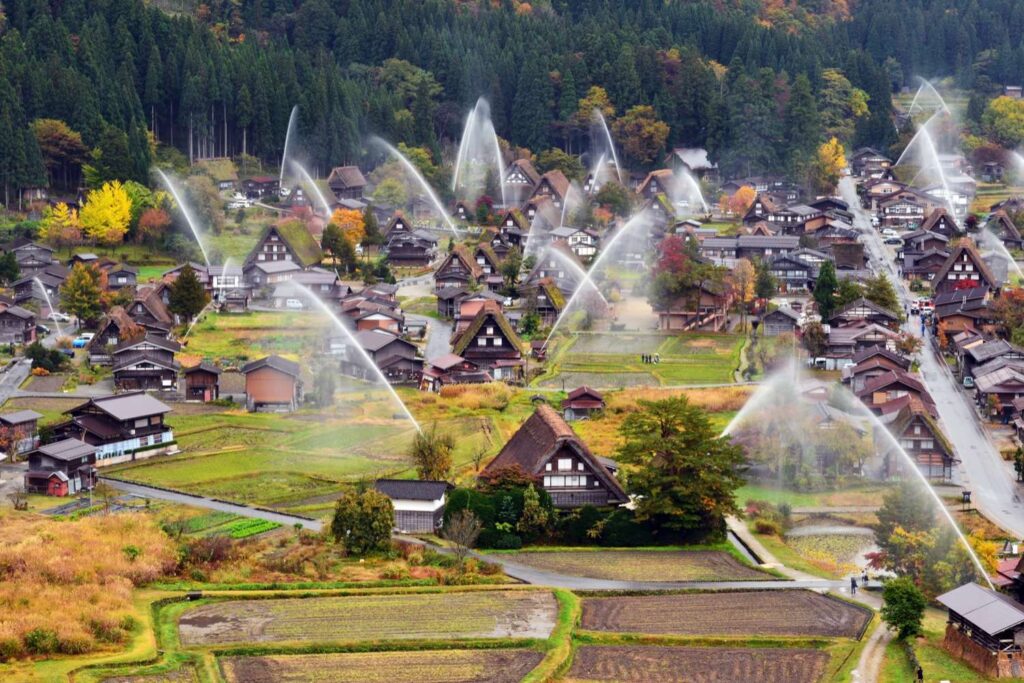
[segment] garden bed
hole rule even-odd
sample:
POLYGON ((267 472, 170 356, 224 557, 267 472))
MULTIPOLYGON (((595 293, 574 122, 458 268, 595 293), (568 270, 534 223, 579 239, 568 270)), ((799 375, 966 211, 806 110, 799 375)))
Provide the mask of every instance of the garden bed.
POLYGON ((597 579, 632 581, 661 581, 676 582, 709 581, 771 580, 775 577, 745 565, 728 552, 719 550, 560 550, 558 551, 522 552, 502 555, 503 559, 545 571, 597 579))
POLYGON ((594 631, 705 636, 730 636, 737 635, 829 637, 859 638, 871 617, 869 611, 836 599, 806 590, 773 590, 769 591, 750 591, 674 594, 588 598, 583 601, 582 629, 594 631))
POLYGON ((519 681, 541 661, 542 653, 529 650, 446 650, 440 651, 344 653, 305 655, 284 655, 253 657, 227 657, 220 660, 221 671, 227 683, 277 683, 281 681, 315 680, 319 683, 473 683, 481 682, 514 683, 519 681))
POLYGON ((185 611, 178 622, 182 644, 187 646, 260 642, 350 642, 407 639, 504 638, 548 638, 555 622, 558 608, 553 594, 541 591, 472 591, 441 593, 412 593, 339 597, 297 598, 279 598, 256 600, 230 600, 210 603, 185 611))
POLYGON ((585 646, 577 650, 567 680, 578 681, 642 681, 646 683, 704 683, 728 681, 732 683, 813 683, 821 679, 829 662, 829 654, 817 650, 801 648, 714 648, 680 647, 585 646))

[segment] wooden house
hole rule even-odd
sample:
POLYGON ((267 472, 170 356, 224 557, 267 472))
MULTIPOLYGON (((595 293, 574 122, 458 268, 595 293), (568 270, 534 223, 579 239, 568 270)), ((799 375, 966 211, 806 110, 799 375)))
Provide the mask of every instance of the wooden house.
MULTIPOLYGON (((356 332, 354 338, 372 362, 391 384, 408 384, 419 385, 423 370, 423 360, 417 357, 418 350, 415 345, 391 333, 378 329, 356 332)), ((342 364, 342 372, 348 375, 364 378, 370 378, 372 368, 368 368, 361 354, 352 349, 342 364)))
POLYGON ((962 289, 956 289, 935 295, 933 300, 934 306, 933 316, 936 322, 944 327, 947 337, 967 329, 973 329, 983 331, 994 331, 996 326, 996 316, 990 305, 990 290, 986 287, 981 286, 962 289))
POLYGON ((878 202, 882 226, 906 229, 919 225, 940 203, 933 198, 905 188, 896 192, 878 202))
POLYGON ((90 444, 75 438, 67 438, 37 447, 28 454, 28 468, 24 476, 24 487, 26 492, 61 497, 77 494, 81 491, 93 489, 96 481, 96 447, 90 444))
POLYGON ((893 348, 900 335, 887 327, 871 323, 862 323, 839 328, 833 328, 829 330, 826 354, 829 358, 838 359, 850 359, 859 351, 870 347, 879 345, 893 348))
POLYGON ((165 415, 171 411, 170 407, 144 392, 139 391, 92 399, 65 412, 69 416, 66 422, 56 425, 53 429, 56 438, 76 438, 96 447, 96 462, 98 466, 121 463, 149 457, 166 452, 175 445, 173 432, 165 422, 165 415))
POLYGON ((1012 419, 1014 402, 1024 396, 1024 363, 1019 362, 1012 362, 1000 363, 1001 367, 983 373, 979 367, 973 369, 975 399, 982 411, 987 413, 991 407, 994 411, 993 417, 997 417, 1006 422, 1012 419))
POLYGON ((882 374, 865 383, 863 387, 855 393, 873 412, 881 405, 905 396, 916 398, 926 404, 935 405, 923 384, 915 376, 900 370, 894 370, 882 374))
POLYGON ((396 335, 403 334, 405 319, 403 314, 395 309, 390 309, 382 306, 372 310, 367 310, 355 317, 356 332, 379 330, 396 335))
POLYGON ((566 302, 564 294, 552 278, 544 278, 536 282, 533 292, 533 305, 544 326, 553 325, 565 308, 566 302))
POLYGON ((953 248, 949 257, 935 275, 933 281, 933 291, 937 294, 953 290, 981 286, 994 290, 1002 284, 997 280, 987 264, 973 245, 964 239, 953 248))
POLYGON ((656 170, 649 172, 637 188, 636 192, 647 201, 659 195, 663 195, 669 193, 672 188, 674 181, 674 171, 670 168, 656 170))
POLYGON ((119 291, 123 289, 134 289, 137 284, 138 269, 133 266, 122 264, 114 264, 105 270, 107 277, 107 289, 110 291, 119 291))
POLYGON ((986 226, 990 232, 1000 239, 1008 249, 1021 249, 1024 245, 1024 239, 1017 227, 1006 211, 1000 209, 991 214, 986 226))
POLYGON ((243 366, 242 371, 245 377, 246 406, 249 412, 290 412, 298 407, 302 399, 302 383, 299 364, 276 355, 272 355, 250 362, 243 366))
POLYGON ((555 240, 564 240, 572 251, 580 259, 586 262, 595 257, 598 251, 600 240, 598 233, 594 229, 563 226, 550 231, 549 236, 555 240))
POLYGON ((789 307, 780 307, 762 316, 759 329, 762 336, 768 337, 772 337, 784 334, 795 334, 798 329, 799 314, 789 307))
POLYGON ((422 267, 428 265, 433 259, 436 253, 437 239, 428 231, 416 229, 411 222, 400 212, 396 212, 388 223, 384 231, 385 249, 388 262, 394 266, 407 267, 422 267))
POLYGON ((30 277, 37 274, 45 268, 54 264, 53 249, 46 245, 35 242, 27 238, 19 237, 3 245, 3 252, 13 252, 19 267, 19 271, 22 277, 30 277))
POLYGON ((881 202, 908 188, 907 184, 885 177, 869 180, 861 185, 861 190, 863 194, 863 200, 867 207, 873 211, 878 211, 881 202))
POLYGON ((139 337, 145 333, 145 328, 135 322, 122 306, 115 306, 110 309, 102 320, 95 335, 86 347, 90 355, 90 362, 100 364, 109 363, 111 359, 111 353, 116 346, 126 340, 139 337))
POLYGON ((717 180, 719 171, 718 165, 710 160, 707 150, 703 148, 691 148, 677 147, 672 149, 666 159, 666 163, 675 171, 686 171, 696 179, 717 180))
POLYGON ((864 321, 893 328, 900 323, 900 315, 883 307, 868 299, 862 297, 837 310, 828 321, 830 325, 842 327, 855 322, 864 321))
MULTIPOLYGON (((32 301, 38 306, 41 315, 46 316, 50 313, 49 307, 51 303, 56 306, 60 300, 59 291, 67 275, 66 270, 60 267, 65 273, 59 274, 45 270, 38 271, 33 275, 24 275, 11 283, 14 303, 21 305, 26 305, 32 301)), ((50 267, 54 270, 59 267, 50 267)))
POLYGON ((819 267, 796 256, 791 251, 790 253, 773 256, 768 264, 769 269, 779 288, 785 291, 812 290, 818 274, 819 267))
POLYGON ((508 200, 514 205, 521 204, 532 196, 540 180, 540 175, 535 169, 531 161, 527 159, 516 159, 509 165, 504 174, 506 190, 508 194, 508 200))
POLYGON ((454 487, 446 481, 379 479, 374 484, 374 489, 391 499, 394 511, 395 529, 401 533, 418 534, 429 534, 436 533, 442 525, 447 493, 454 487))
POLYGON ((728 313, 733 301, 732 292, 727 288, 717 286, 711 283, 705 283, 666 306, 655 309, 659 319, 658 328, 664 331, 676 331, 699 330, 721 331, 728 323, 728 313))
POLYGON ((960 237, 964 232, 953 217, 946 208, 939 207, 933 210, 928 214, 918 229, 924 232, 929 232, 943 235, 949 238, 960 237))
POLYGON ((254 199, 259 199, 265 197, 278 195, 280 191, 279 178, 275 176, 257 176, 242 181, 241 185, 242 191, 247 198, 254 199))
POLYGON ((207 360, 203 360, 197 365, 184 369, 185 383, 185 401, 191 401, 207 402, 219 399, 219 380, 221 372, 219 367, 207 360))
POLYGON ((493 382, 493 379, 489 373, 480 369, 477 365, 455 354, 449 353, 425 362, 420 385, 420 390, 438 392, 442 386, 453 384, 476 384, 493 382))
MULTIPOLYGON (((894 420, 888 424, 888 429, 898 441, 901 448, 912 458, 923 475, 932 481, 949 482, 952 475, 952 467, 957 461, 954 450, 936 421, 921 403, 912 401, 898 412, 894 420)), ((890 452, 885 455, 885 467, 887 476, 900 476, 903 465, 903 459, 898 453, 890 452)))
POLYGON ((947 608, 948 612, 943 648, 956 658, 964 661, 989 678, 1019 678, 1023 673, 1021 661, 1024 656, 1024 605, 1003 594, 970 582, 939 596, 935 599, 947 608))
POLYGON ((469 289, 480 281, 484 273, 483 267, 478 264, 476 260, 465 245, 459 244, 454 246, 438 267, 434 274, 435 291, 440 291, 449 288, 462 288, 469 289))
POLYGON ((756 195, 754 200, 743 217, 742 221, 743 225, 751 226, 763 221, 768 222, 768 217, 778 211, 783 207, 776 203, 774 199, 768 195, 760 193, 756 195))
POLYGON ((545 198, 549 199, 556 208, 561 210, 570 189, 570 183, 561 170, 555 169, 542 174, 530 198, 533 199, 545 198))
POLYGON ((129 306, 127 311, 133 322, 151 332, 167 336, 175 323, 175 319, 169 310, 163 296, 165 287, 145 287, 137 290, 135 298, 129 306))
POLYGON ((246 259, 246 265, 255 262, 292 261, 304 269, 319 264, 323 258, 321 248, 312 235, 300 221, 291 220, 267 227, 246 259))
POLYGON ((120 391, 147 390, 156 390, 171 391, 177 389, 177 378, 180 366, 174 359, 174 355, 182 349, 180 344, 161 335, 150 332, 134 339, 127 340, 117 345, 112 351, 113 375, 116 389, 120 391))
POLYGON ((523 372, 524 360, 522 354, 522 342, 497 303, 493 301, 484 301, 477 313, 463 332, 457 332, 453 342, 452 352, 477 365, 481 370, 489 371, 495 380, 514 381, 521 379, 523 372))
POLYGON ((517 246, 522 248, 530 231, 530 222, 520 210, 516 209, 507 209, 500 217, 496 227, 498 235, 502 241, 511 246, 517 246))
POLYGON ((358 200, 362 197, 367 183, 358 166, 346 166, 334 167, 328 177, 327 182, 329 188, 337 200, 350 199, 358 200))
POLYGON ((863 147, 854 151, 849 160, 852 173, 857 176, 864 178, 880 178, 888 173, 893 164, 892 160, 884 154, 871 147, 863 147))
POLYGON ((247 262, 243 267, 243 281, 256 291, 290 279, 296 274, 304 270, 301 265, 293 261, 277 260, 279 261, 255 261, 247 262))
POLYGON ((33 312, 20 306, 0 304, 0 344, 30 344, 36 340, 36 317, 33 312))
POLYGON ((39 444, 38 427, 38 420, 44 416, 32 410, 27 409, 8 413, 0 414, 0 427, 9 430, 12 442, 11 451, 15 454, 21 454, 32 450, 39 444))
POLYGON ((599 506, 620 505, 629 500, 622 487, 603 462, 596 457, 559 414, 549 405, 541 403, 484 470, 481 477, 507 470, 519 470, 538 479, 542 488, 550 495, 554 505, 559 508, 575 508, 587 505, 599 506))
POLYGON ((564 420, 573 421, 587 418, 596 413, 603 411, 606 405, 602 394, 585 385, 570 391, 561 404, 564 420))

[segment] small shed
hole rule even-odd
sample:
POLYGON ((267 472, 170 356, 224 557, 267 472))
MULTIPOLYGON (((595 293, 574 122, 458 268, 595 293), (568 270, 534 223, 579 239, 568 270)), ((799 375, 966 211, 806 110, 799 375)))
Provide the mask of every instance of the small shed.
POLYGON ((395 529, 406 533, 434 533, 442 524, 447 492, 454 487, 446 481, 380 479, 375 482, 375 489, 389 498, 394 506, 395 516, 395 529))
POLYGON ((562 402, 563 415, 565 420, 572 421, 590 417, 594 413, 604 410, 605 404, 602 394, 585 385, 570 392, 562 402))
POLYGON ((209 361, 203 360, 198 365, 187 368, 184 372, 186 382, 185 401, 193 401, 207 402, 219 399, 219 378, 221 369, 209 361))
POLYGON ((295 410, 301 401, 302 389, 299 364, 276 355, 272 355, 243 365, 242 372, 245 376, 246 398, 247 409, 251 412, 289 412, 295 410))
POLYGON ((39 442, 37 430, 38 426, 38 420, 43 417, 40 413, 30 410, 21 410, 0 415, 0 427, 10 429, 12 433, 13 451, 17 454, 29 452, 36 448, 39 442))
POLYGON ((1024 644, 1024 606, 1007 596, 973 583, 968 583, 937 597, 937 601, 948 609, 948 620, 943 646, 953 655, 965 661, 988 676, 998 678, 1014 678, 1024 676, 1024 660, 1021 655, 1024 644))
POLYGON ((780 307, 773 311, 764 315, 761 320, 761 327, 762 335, 766 337, 777 336, 783 334, 794 334, 798 325, 799 315, 790 308, 784 307, 780 307))

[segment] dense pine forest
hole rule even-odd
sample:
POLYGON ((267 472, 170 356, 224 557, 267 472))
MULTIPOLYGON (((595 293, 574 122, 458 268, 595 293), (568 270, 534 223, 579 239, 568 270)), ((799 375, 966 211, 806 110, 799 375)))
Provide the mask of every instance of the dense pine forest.
MULTIPOLYGON (((655 122, 668 124, 664 145, 706 146, 727 171, 754 172, 794 167, 828 134, 852 144, 891 145, 899 135, 892 123, 890 93, 922 76, 953 76, 960 87, 992 91, 1024 74, 1024 5, 1014 0, 810 0, 798 2, 719 0, 552 1, 354 0, 162 0, 9 0, 0 21, 0 177, 8 189, 68 179, 54 169, 53 149, 41 154, 40 145, 67 146, 68 165, 86 156, 95 182, 111 176, 145 181, 156 153, 196 158, 246 154, 273 164, 280 155, 291 106, 299 105, 299 129, 316 168, 365 160, 364 140, 370 133, 439 152, 444 142, 458 137, 466 111, 480 94, 490 99, 496 132, 511 143, 537 152, 554 147, 580 152, 588 128, 577 104, 597 85, 607 92, 606 106, 629 120, 641 138, 655 122), (66 122, 71 140, 42 139, 32 124, 40 118, 66 122)), ((656 161, 638 144, 630 161, 641 167, 656 161)))

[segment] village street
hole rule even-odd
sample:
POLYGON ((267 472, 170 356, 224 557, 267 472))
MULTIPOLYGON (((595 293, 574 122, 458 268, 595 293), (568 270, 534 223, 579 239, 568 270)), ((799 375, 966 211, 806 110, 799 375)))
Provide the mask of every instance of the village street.
MULTIPOLYGON (((966 490, 972 491, 972 504, 986 516, 1018 538, 1024 538, 1024 508, 1019 497, 1020 491, 1009 463, 1004 462, 983 427, 967 396, 960 390, 947 365, 932 347, 926 331, 923 349, 919 355, 921 377, 934 400, 942 423, 960 461, 960 480, 966 490)), ((900 299, 909 309, 912 297, 883 246, 879 232, 872 226, 870 214, 861 207, 854 179, 845 176, 840 182, 840 193, 854 215, 854 225, 863 235, 871 270, 884 272, 893 284, 900 299)), ((916 316, 910 316, 904 326, 907 331, 919 335, 923 332, 916 316)))

